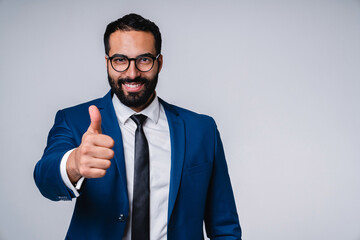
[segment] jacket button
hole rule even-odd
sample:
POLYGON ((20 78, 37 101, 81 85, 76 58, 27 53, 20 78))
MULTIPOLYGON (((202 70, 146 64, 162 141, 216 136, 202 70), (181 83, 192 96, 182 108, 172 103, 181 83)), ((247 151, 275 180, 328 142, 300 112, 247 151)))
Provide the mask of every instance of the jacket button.
POLYGON ((126 221, 126 216, 123 215, 125 214, 120 214, 119 219, 118 217, 119 221, 123 222, 126 221))

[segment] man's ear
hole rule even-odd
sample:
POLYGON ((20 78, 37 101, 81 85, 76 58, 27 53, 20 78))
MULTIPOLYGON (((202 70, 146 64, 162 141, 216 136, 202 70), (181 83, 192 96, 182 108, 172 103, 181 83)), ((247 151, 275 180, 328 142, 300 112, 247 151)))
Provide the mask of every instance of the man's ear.
POLYGON ((161 53, 160 56, 159 55, 157 62, 158 60, 158 72, 159 74, 161 70, 163 65, 163 56, 161 53))
POLYGON ((106 66, 108 69, 108 64, 109 60, 108 62, 108 57, 109 56, 105 55, 106 66))

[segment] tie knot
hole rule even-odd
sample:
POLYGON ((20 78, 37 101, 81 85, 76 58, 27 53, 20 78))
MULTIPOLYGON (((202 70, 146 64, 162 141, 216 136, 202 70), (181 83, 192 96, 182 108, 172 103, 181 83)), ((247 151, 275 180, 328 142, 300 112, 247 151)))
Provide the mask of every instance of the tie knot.
POLYGON ((138 115, 133 115, 130 117, 137 125, 138 126, 143 124, 147 117, 148 116, 146 116, 142 114, 136 114, 138 115))

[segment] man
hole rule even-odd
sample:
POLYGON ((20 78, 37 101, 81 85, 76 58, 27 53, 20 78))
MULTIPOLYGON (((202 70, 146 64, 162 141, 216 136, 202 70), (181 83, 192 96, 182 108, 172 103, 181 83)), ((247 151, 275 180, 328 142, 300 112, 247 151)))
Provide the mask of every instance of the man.
POLYGON ((203 221, 205 225, 208 237, 212 239, 241 239, 241 231, 221 140, 213 119, 204 115, 200 115, 167 103, 158 97, 155 90, 159 74, 163 64, 163 57, 161 53, 161 33, 154 23, 135 14, 129 14, 109 24, 104 35, 104 39, 108 77, 111 90, 105 97, 57 112, 54 125, 49 133, 47 145, 42 158, 37 164, 34 171, 34 179, 41 193, 51 200, 70 200, 77 197, 75 208, 66 239, 140 239, 170 239, 203 239, 203 221))

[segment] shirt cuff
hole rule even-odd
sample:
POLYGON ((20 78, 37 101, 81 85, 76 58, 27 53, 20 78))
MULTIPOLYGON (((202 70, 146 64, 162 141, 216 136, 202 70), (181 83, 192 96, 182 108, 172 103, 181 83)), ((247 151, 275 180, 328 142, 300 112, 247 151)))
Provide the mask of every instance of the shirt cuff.
POLYGON ((62 179, 65 185, 74 193, 75 197, 77 197, 80 195, 78 191, 78 189, 79 191, 84 180, 84 177, 81 177, 75 185, 75 188, 74 186, 71 182, 68 176, 66 169, 66 164, 69 156, 74 149, 75 151, 75 148, 66 152, 62 158, 60 165, 60 171, 62 179))

